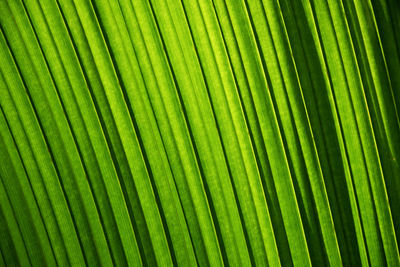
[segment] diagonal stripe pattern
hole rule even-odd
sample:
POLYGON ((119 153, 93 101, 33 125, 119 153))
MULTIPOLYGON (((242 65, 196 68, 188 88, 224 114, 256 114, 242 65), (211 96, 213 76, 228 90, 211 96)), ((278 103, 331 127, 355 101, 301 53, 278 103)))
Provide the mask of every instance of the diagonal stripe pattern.
POLYGON ((362 266, 399 266, 400 212, 400 5, 396 0, 84 0, 0 0, 0 266, 362 266))

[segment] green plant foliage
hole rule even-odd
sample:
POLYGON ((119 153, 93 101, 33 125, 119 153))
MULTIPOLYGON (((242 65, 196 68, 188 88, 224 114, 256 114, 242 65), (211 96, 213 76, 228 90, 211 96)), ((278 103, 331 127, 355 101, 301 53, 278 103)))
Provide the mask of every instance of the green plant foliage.
POLYGON ((400 5, 396 0, 11 0, 0 0, 0 266, 349 266, 400 266, 399 245, 400 233, 400 5))

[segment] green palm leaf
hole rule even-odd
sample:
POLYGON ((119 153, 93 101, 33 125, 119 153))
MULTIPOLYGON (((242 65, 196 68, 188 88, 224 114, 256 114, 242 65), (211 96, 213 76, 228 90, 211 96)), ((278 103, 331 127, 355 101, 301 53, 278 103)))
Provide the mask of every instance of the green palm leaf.
POLYGON ((400 106, 400 5, 394 0, 325 0, 321 1, 251 0, 226 1, 222 0, 0 0, 0 266, 349 266, 400 266, 398 239, 400 235, 400 106))

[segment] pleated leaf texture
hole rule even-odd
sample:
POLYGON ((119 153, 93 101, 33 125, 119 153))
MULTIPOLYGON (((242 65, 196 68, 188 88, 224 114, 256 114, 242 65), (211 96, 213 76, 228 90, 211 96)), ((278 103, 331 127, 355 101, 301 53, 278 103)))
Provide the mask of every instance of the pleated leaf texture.
POLYGON ((400 2, 394 0, 0 0, 0 266, 333 266, 399 266, 400 208, 400 2))

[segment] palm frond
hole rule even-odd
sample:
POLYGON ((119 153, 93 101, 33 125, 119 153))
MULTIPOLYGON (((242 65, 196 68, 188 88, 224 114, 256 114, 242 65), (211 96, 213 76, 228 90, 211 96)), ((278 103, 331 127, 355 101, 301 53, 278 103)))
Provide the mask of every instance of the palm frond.
POLYGON ((135 0, 0 0, 0 266, 336 266, 400 266, 398 239, 400 235, 400 6, 395 0, 303 0, 297 1, 275 0, 135 0))

